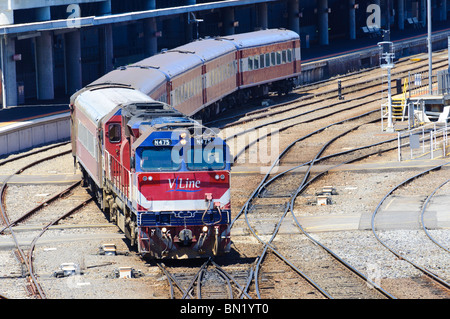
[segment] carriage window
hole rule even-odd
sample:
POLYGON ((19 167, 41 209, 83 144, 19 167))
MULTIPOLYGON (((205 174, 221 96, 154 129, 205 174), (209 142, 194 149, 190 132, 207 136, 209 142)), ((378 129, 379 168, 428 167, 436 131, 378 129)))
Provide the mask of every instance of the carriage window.
POLYGON ((259 56, 254 56, 254 70, 260 69, 259 68, 259 56))
POLYGON ((283 50, 282 53, 282 63, 285 64, 287 59, 286 56, 286 50, 283 50))
POLYGON ((273 66, 277 65, 276 64, 275 52, 271 52, 271 65, 273 66))
POLYGON ((287 51, 287 60, 289 63, 292 62, 292 50, 290 49, 288 50, 287 51))
POLYGON ((267 53, 265 55, 265 63, 266 67, 269 67, 270 65, 270 55, 271 54, 267 53))
POLYGON ((108 125, 108 134, 109 142, 112 143, 117 143, 121 141, 121 125, 117 123, 113 123, 108 125))
POLYGON ((276 62, 277 65, 281 64, 281 52, 279 51, 275 52, 278 54, 276 54, 277 58, 277 62, 276 60, 277 64, 276 62))
POLYGON ((250 57, 248 59, 248 69, 249 71, 253 70, 253 59, 254 58, 250 57))
POLYGON ((263 53, 261 56, 260 54, 260 67, 263 68, 266 66, 264 65, 265 59, 264 54, 263 53))

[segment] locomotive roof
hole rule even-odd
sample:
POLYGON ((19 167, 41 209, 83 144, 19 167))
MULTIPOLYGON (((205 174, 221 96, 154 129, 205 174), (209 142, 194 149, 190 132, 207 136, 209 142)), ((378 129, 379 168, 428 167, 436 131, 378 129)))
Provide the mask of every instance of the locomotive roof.
POLYGON ((223 39, 229 40, 237 45, 239 49, 253 47, 271 43, 276 43, 283 42, 299 38, 298 34, 292 31, 284 29, 267 29, 248 33, 238 34, 223 37, 223 39))
POLYGON ((102 118, 114 110, 117 106, 135 103, 144 103, 153 102, 155 101, 143 93, 133 89, 125 88, 110 87, 110 88, 95 89, 87 90, 78 95, 75 101, 75 108, 83 111, 86 116, 97 125, 102 118))

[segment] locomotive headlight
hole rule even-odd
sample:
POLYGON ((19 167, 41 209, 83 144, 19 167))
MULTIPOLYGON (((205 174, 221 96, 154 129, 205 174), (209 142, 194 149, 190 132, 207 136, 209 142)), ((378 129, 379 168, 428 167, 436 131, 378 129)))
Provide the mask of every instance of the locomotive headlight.
POLYGON ((142 180, 145 181, 147 181, 147 176, 143 176, 142 180))
POLYGON ((208 231, 208 227, 207 226, 203 226, 202 230, 203 232, 207 232, 208 231))
POLYGON ((219 180, 220 176, 219 178, 219 175, 215 175, 215 179, 218 180, 219 180))
POLYGON ((153 179, 152 175, 151 177, 150 175, 148 178, 148 181, 152 181, 153 179))
POLYGON ((185 145, 186 144, 186 140, 185 139, 181 139, 180 142, 181 145, 185 145))
POLYGON ((186 132, 184 132, 180 134, 180 138, 183 139, 185 139, 187 135, 186 132))
POLYGON ((164 227, 161 229, 162 233, 166 233, 167 232, 167 228, 165 227, 164 227))
POLYGON ((221 180, 224 180, 225 179, 225 175, 222 174, 220 177, 221 180))

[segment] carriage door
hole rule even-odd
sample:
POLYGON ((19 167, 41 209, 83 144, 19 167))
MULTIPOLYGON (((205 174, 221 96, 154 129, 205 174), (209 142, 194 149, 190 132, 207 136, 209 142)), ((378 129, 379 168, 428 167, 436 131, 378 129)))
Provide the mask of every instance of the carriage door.
POLYGON ((120 154, 122 137, 121 122, 107 122, 105 129, 105 148, 107 153, 106 160, 107 161, 106 165, 107 174, 114 183, 121 185, 119 180, 121 167, 120 162, 120 154))

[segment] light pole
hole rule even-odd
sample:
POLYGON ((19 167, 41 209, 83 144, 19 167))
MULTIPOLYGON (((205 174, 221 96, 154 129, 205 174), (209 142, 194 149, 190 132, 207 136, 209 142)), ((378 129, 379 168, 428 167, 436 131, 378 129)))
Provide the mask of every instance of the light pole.
POLYGON ((429 61, 428 60, 429 71, 428 69, 429 93, 431 96, 432 92, 432 48, 431 31, 432 27, 431 26, 432 23, 431 18, 431 0, 427 0, 427 16, 428 32, 428 36, 427 40, 428 44, 428 55, 429 61))
POLYGON ((386 129, 387 132, 394 132, 392 117, 392 107, 391 84, 391 70, 394 65, 393 61, 394 57, 393 47, 393 43, 389 41, 378 42, 378 46, 381 48, 380 57, 380 67, 386 69, 388 73, 388 80, 387 78, 388 84, 388 125, 386 129))

